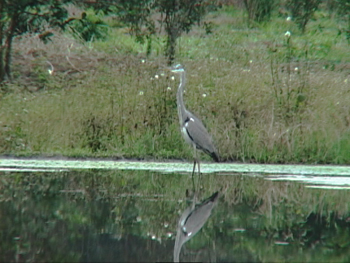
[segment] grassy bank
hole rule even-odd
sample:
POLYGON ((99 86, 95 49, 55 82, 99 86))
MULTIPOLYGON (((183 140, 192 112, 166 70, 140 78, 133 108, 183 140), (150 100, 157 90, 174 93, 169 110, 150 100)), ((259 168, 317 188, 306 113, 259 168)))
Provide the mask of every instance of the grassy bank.
MULTIPOLYGON (((212 135, 223 160, 236 160, 248 162, 277 163, 350 163, 350 131, 349 80, 350 58, 349 46, 344 36, 338 34, 339 22, 333 18, 316 14, 316 19, 308 24, 306 35, 302 35, 292 23, 283 18, 275 18, 270 22, 255 28, 247 28, 243 12, 227 8, 206 17, 213 24, 213 33, 207 35, 204 29, 197 28, 179 40, 177 61, 186 66, 188 79, 185 100, 187 107, 202 119, 212 135), (286 31, 292 32, 290 37, 285 36, 286 31)), ((140 158, 164 159, 171 158, 191 159, 192 151, 183 143, 179 132, 176 107, 176 92, 178 81, 161 69, 166 64, 162 54, 162 38, 154 39, 151 55, 146 59, 146 45, 136 44, 123 28, 110 27, 109 40, 83 44, 66 34, 56 34, 51 43, 44 45, 35 35, 20 36, 15 40, 13 62, 14 81, 2 87, 0 102, 0 150, 1 154, 24 155, 49 155, 140 158), (52 75, 48 70, 52 70, 50 63, 54 66, 52 75)))

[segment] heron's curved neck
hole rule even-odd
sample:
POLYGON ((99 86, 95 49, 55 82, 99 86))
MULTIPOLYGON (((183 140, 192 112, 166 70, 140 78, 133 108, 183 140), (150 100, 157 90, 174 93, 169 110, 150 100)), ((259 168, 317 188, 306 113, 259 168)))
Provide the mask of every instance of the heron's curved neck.
POLYGON ((177 93, 177 103, 178 113, 179 117, 180 125, 183 125, 184 120, 185 116, 186 110, 183 99, 183 95, 185 84, 185 72, 182 72, 180 75, 180 82, 177 93))

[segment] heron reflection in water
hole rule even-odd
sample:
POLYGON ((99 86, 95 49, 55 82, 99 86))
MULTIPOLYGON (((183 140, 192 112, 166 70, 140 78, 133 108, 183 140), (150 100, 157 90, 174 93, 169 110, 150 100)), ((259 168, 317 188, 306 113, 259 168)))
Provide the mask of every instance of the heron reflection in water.
POLYGON ((192 206, 187 208, 182 214, 179 220, 177 228, 177 233, 175 241, 174 252, 174 262, 179 262, 179 258, 181 249, 184 243, 191 239, 195 234, 199 232, 206 222, 211 214, 212 209, 214 208, 218 201, 219 196, 219 192, 216 192, 200 203, 196 205, 195 202, 195 197, 193 200, 192 206))

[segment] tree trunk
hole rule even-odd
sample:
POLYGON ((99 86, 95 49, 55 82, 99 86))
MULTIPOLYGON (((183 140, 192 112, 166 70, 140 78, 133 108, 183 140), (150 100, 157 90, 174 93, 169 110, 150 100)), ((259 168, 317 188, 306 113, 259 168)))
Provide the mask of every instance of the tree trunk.
POLYGON ((11 59, 12 44, 15 28, 16 30, 18 19, 19 14, 16 10, 11 19, 9 31, 6 39, 5 48, 6 46, 5 55, 5 59, 4 61, 5 65, 4 67, 6 76, 10 79, 11 79, 11 67, 10 69, 11 59))
MULTIPOLYGON (((2 83, 4 81, 5 75, 4 61, 3 60, 4 56, 4 52, 5 48, 3 44, 3 41, 5 37, 4 34, 4 23, 1 19, 0 21, 0 83, 2 83)), ((4 0, 0 0, 0 14, 3 14, 4 12, 4 0)))
POLYGON ((170 29, 168 32, 167 41, 166 54, 168 61, 169 62, 167 62, 169 66, 172 65, 173 62, 175 58, 175 55, 176 41, 178 37, 178 33, 176 29, 174 28, 170 28, 170 29))
POLYGON ((167 40, 165 54, 168 60, 167 63, 170 67, 175 59, 175 55, 176 41, 179 36, 181 32, 179 20, 180 19, 176 13, 179 9, 179 1, 175 0, 173 0, 172 5, 172 10, 167 10, 165 20, 165 24, 167 35, 167 40))

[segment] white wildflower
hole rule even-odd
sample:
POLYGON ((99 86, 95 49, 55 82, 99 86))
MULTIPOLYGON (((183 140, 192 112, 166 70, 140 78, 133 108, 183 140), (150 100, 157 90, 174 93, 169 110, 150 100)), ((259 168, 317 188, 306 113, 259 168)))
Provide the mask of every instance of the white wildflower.
POLYGON ((286 31, 285 36, 285 37, 289 38, 291 36, 291 32, 290 31, 286 31))

